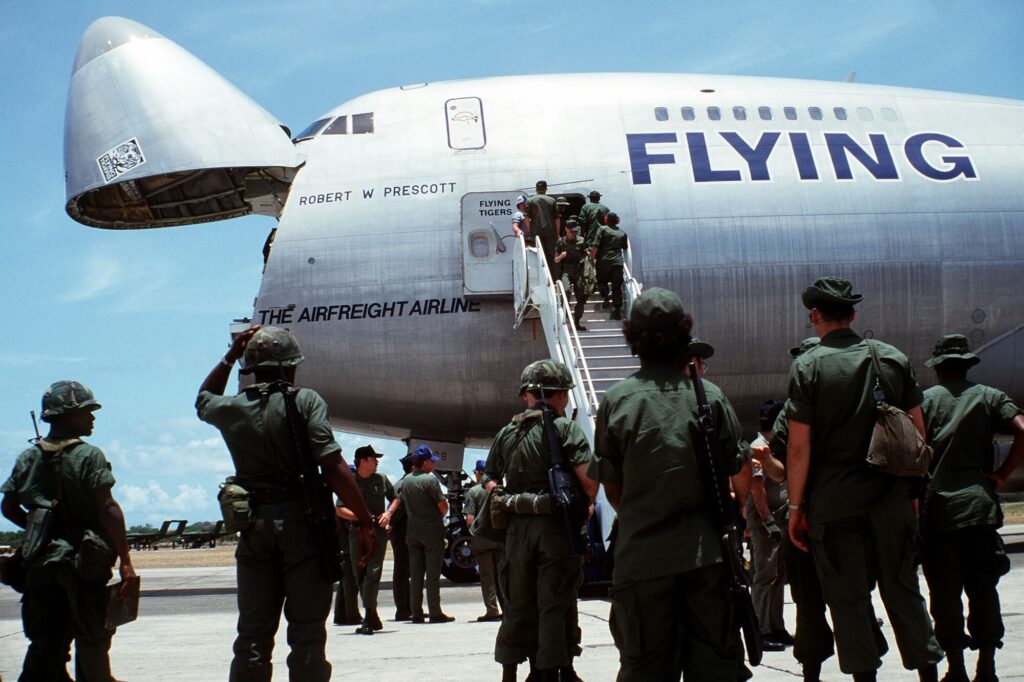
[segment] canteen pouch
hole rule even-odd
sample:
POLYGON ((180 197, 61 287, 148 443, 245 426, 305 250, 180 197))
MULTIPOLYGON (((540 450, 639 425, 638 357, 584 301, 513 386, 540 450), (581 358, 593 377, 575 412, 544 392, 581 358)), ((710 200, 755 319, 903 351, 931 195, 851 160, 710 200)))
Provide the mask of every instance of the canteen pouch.
POLYGON ((81 581, 106 584, 112 576, 112 570, 117 557, 116 553, 103 538, 91 530, 86 530, 83 536, 74 558, 74 572, 81 581))
POLYGON ((12 554, 0 556, 0 583, 7 585, 19 593, 23 593, 26 585, 27 577, 27 562, 24 557, 20 548, 12 554))
POLYGON ((892 475, 918 477, 926 475, 931 467, 932 448, 926 444, 909 414, 887 403, 881 383, 880 365, 874 345, 868 341, 875 373, 874 387, 872 394, 877 410, 876 419, 866 459, 867 463, 878 470, 892 475))
POLYGON ((509 512, 505 502, 505 497, 503 488, 499 487, 492 488, 489 507, 490 524, 493 529, 503 531, 507 530, 509 523, 509 512))
POLYGON ((22 552, 26 562, 30 562, 37 557, 50 541, 52 537, 52 531, 56 516, 55 509, 38 507, 28 511, 26 528, 22 548, 22 552))
POLYGON ((221 486, 218 498, 224 522, 224 530, 229 533, 241 532, 249 528, 253 520, 253 512, 250 499, 250 492, 236 482, 235 477, 228 477, 221 486))

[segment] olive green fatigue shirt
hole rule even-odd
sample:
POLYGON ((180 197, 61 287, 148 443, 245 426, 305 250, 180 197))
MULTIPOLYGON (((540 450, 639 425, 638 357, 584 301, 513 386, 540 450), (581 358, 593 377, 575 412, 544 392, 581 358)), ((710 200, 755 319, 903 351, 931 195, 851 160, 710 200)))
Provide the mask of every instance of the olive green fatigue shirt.
MULTIPOLYGON (((481 483, 473 486, 466 492, 464 506, 464 513, 475 517, 480 514, 485 513, 489 513, 489 510, 483 508, 483 503, 487 495, 487 491, 481 483)), ((502 548, 504 544, 483 537, 473 536, 473 547, 475 551, 488 551, 502 548)))
MULTIPOLYGON (((622 494, 618 511, 619 528, 615 546, 613 584, 661 578, 721 562, 721 530, 712 511, 716 503, 714 489, 700 477, 699 462, 707 456, 703 436, 696 423, 697 400, 692 383, 679 367, 666 364, 643 363, 639 371, 608 389, 598 411, 596 427, 596 458, 588 471, 592 479, 621 484, 622 494)), ((736 474, 750 456, 749 445, 742 440, 740 424, 729 401, 711 381, 702 381, 713 413, 725 475, 736 474)))
MULTIPOLYGON (((289 478, 297 476, 300 469, 290 436, 283 397, 279 391, 268 394, 265 407, 261 403, 260 388, 265 385, 256 384, 235 395, 223 396, 201 390, 196 401, 197 414, 201 420, 216 427, 220 430, 233 461, 237 477, 246 485, 254 488, 283 486, 289 478)), ((327 405, 321 396, 311 389, 300 388, 296 396, 297 408, 306 421, 310 450, 317 461, 342 450, 334 438, 328 419, 327 405)))
POLYGON ((945 382, 925 390, 922 404, 928 439, 934 450, 930 481, 926 496, 924 525, 930 532, 949 531, 971 526, 1002 526, 1003 516, 995 486, 984 474, 993 470, 993 438, 996 432, 1012 433, 1012 422, 1022 410, 1004 393, 994 388, 964 380, 945 382))
POLYGON ((620 265, 624 263, 623 250, 628 248, 628 238, 625 232, 617 226, 613 227, 605 225, 600 227, 595 237, 592 246, 597 246, 596 260, 598 264, 615 264, 620 265))
POLYGON ((400 493, 402 504, 406 509, 408 521, 407 538, 423 541, 437 540, 444 537, 444 522, 437 504, 446 499, 439 482, 432 473, 414 470, 402 479, 400 493))
MULTIPOLYGON (((872 392, 875 375, 870 351, 865 340, 848 327, 830 332, 817 345, 794 360, 790 370, 788 400, 785 411, 788 420, 811 425, 811 456, 805 498, 809 506, 809 517, 812 523, 821 523, 859 515, 904 481, 872 469, 865 461, 877 414, 872 392)), ((922 394, 906 356, 893 346, 872 340, 878 354, 886 402, 905 411, 920 405, 922 394)))
POLYGON ((395 488, 388 478, 378 473, 374 473, 366 479, 356 474, 354 478, 364 501, 371 515, 380 517, 386 510, 388 504, 396 498, 395 488))
POLYGON ((556 236, 555 220, 557 213, 556 200, 547 194, 535 194, 528 199, 527 206, 527 212, 531 220, 531 233, 543 238, 556 236))
POLYGON ((586 240, 589 246, 591 241, 602 223, 603 218, 609 213, 609 209, 600 202, 592 202, 583 206, 578 214, 578 220, 580 224, 582 235, 586 240))
MULTIPOLYGON (((30 567, 34 568, 53 563, 70 562, 76 553, 72 542, 77 542, 86 530, 91 530, 110 542, 103 527, 95 497, 97 491, 115 485, 110 465, 101 449, 80 441, 66 447, 61 455, 61 510, 56 519, 56 537, 31 562, 30 567)), ((13 496, 17 503, 26 508, 49 507, 58 494, 51 458, 52 454, 70 439, 56 440, 43 438, 39 445, 26 449, 17 458, 10 476, 0 487, 0 493, 13 496), (43 450, 50 454, 44 457, 43 450)))
MULTIPOLYGON (((550 493, 548 473, 551 465, 543 424, 542 413, 540 409, 529 409, 515 416, 510 423, 501 429, 496 436, 489 452, 482 483, 493 480, 500 485, 503 479, 506 493, 550 493)), ((593 458, 586 436, 575 422, 563 416, 557 416, 554 421, 554 426, 560 437, 563 457, 567 467, 572 468, 580 464, 589 463, 593 458)))

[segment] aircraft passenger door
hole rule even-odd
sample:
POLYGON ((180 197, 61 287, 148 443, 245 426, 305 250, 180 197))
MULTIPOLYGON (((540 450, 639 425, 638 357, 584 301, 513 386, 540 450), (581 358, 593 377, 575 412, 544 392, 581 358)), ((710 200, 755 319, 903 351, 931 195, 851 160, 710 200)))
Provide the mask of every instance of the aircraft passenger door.
POLYGON ((517 242, 512 230, 511 219, 516 210, 515 203, 517 192, 482 192, 463 195, 461 206, 461 232, 464 286, 464 292, 467 296, 498 297, 511 296, 513 291, 513 272, 512 258, 517 242))

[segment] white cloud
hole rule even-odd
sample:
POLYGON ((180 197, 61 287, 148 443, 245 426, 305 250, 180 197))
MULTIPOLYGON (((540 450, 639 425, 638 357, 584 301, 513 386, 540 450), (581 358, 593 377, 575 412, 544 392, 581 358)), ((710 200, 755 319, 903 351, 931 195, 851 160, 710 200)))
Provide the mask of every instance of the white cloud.
POLYGON ((130 485, 118 486, 115 495, 125 513, 135 516, 141 514, 148 520, 174 518, 183 518, 193 522, 214 519, 215 496, 201 486, 182 483, 178 484, 176 494, 167 492, 161 484, 154 480, 150 480, 144 486, 130 485))
POLYGON ((71 288, 58 298, 59 302, 70 303, 91 300, 101 296, 108 292, 122 280, 122 267, 118 260, 109 256, 93 254, 83 260, 81 272, 68 274, 67 280, 71 283, 71 288))
POLYGON ((0 366, 26 366, 43 363, 48 365, 57 364, 67 364, 84 362, 87 359, 83 357, 67 356, 59 356, 35 353, 16 353, 0 353, 0 366))

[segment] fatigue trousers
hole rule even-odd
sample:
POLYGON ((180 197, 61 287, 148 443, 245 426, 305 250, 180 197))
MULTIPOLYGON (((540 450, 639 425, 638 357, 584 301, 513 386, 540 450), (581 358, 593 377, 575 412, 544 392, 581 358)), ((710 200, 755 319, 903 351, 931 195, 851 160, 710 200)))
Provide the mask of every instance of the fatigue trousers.
POLYGON ((341 578, 338 582, 334 607, 334 615, 333 619, 335 624, 353 624, 361 622, 358 606, 358 586, 356 580, 355 567, 358 562, 358 554, 353 555, 350 546, 350 540, 351 534, 346 524, 341 523, 339 533, 339 543, 344 552, 340 567, 341 571, 341 578))
POLYGON ((734 682, 747 679, 751 676, 743 661, 743 651, 732 599, 728 589, 729 577, 723 564, 719 563, 655 579, 615 584, 613 588, 610 627, 620 658, 618 682, 658 682, 681 679, 714 682, 734 682))
POLYGON ((503 665, 521 663, 529 659, 540 669, 560 668, 570 664, 578 642, 577 621, 575 607, 582 576, 582 558, 571 554, 565 532, 555 516, 512 515, 506 537, 504 556, 500 569, 499 586, 505 601, 503 619, 496 638, 495 660, 503 665))
POLYGON ((782 560, 782 537, 772 538, 767 531, 763 521, 751 502, 747 506, 747 527, 751 534, 753 575, 751 589, 751 596, 762 635, 785 630, 785 623, 783 618, 784 592, 786 578, 785 565, 782 560))
POLYGON ((813 556, 825 599, 830 608, 841 670, 847 674, 870 672, 880 667, 885 648, 878 641, 877 623, 870 595, 876 582, 897 641, 905 669, 917 669, 938 663, 942 658, 919 586, 915 557, 917 517, 902 486, 896 484, 892 491, 858 515, 823 523, 815 523, 813 507, 809 511, 813 556))
POLYGON ((481 593, 487 616, 497 616, 501 614, 501 608, 498 602, 504 598, 499 595, 497 586, 498 566, 504 551, 502 547, 498 547, 481 550, 474 547, 473 553, 478 565, 481 593))
POLYGON ((236 552, 239 618, 229 679, 233 682, 269 682, 272 676, 272 651, 282 609, 287 620, 287 640, 291 650, 286 658, 291 682, 316 682, 330 679, 331 666, 326 660, 326 618, 330 610, 332 585, 322 568, 312 528, 303 518, 301 507, 296 502, 279 505, 265 505, 255 508, 256 519, 250 528, 242 532, 236 552))
POLYGON ((352 564, 355 570, 355 580, 361 596, 365 612, 369 615, 376 614, 378 601, 378 596, 387 544, 387 531, 377 526, 375 534, 375 543, 372 556, 365 567, 359 567, 358 562, 358 538, 357 533, 351 531, 349 541, 349 555, 354 558, 352 564))
POLYGON ((411 607, 413 616, 423 616, 424 584, 427 594, 428 615, 435 616, 442 614, 440 598, 440 577, 443 560, 444 544, 444 536, 439 536, 435 539, 424 539, 407 536, 407 540, 411 578, 411 607))
POLYGON ((578 327, 585 311, 585 307, 590 292, 585 290, 579 283, 578 270, 580 266, 577 263, 570 266, 565 266, 561 279, 562 283, 567 295, 572 294, 575 298, 573 313, 575 323, 578 327))
POLYGON ((606 300, 611 296, 612 306, 617 311, 621 311, 623 303, 623 264, 605 263, 599 261, 596 266, 599 292, 601 297, 606 300), (611 288, 609 293, 609 284, 611 288))
POLYGON ((29 569, 22 605, 23 631, 30 641, 19 680, 25 682, 70 680, 66 667, 69 660, 71 643, 75 641, 75 679, 84 682, 108 682, 113 679, 110 671, 109 650, 113 633, 105 631, 107 592, 104 585, 79 581, 74 575, 72 566, 68 563, 29 569))
POLYGON ((393 599, 396 609, 396 618, 404 618, 411 615, 409 550, 406 539, 407 522, 404 520, 393 525, 390 537, 393 559, 393 572, 392 587, 393 599))
POLYGON ((997 587, 999 578, 1007 572, 1010 566, 1002 539, 994 526, 976 526, 945 532, 929 533, 926 537, 923 566, 930 593, 930 610, 935 622, 936 638, 945 651, 956 651, 968 648, 1001 648, 1004 630, 997 587), (965 635, 962 596, 965 592, 968 600, 967 628, 970 636, 965 635))
MULTIPOLYGON (((797 548, 789 541, 788 534, 784 538, 784 544, 782 551, 786 565, 786 573, 790 588, 790 593, 796 607, 796 630, 794 636, 795 642, 792 653, 795 659, 803 665, 817 665, 834 655, 834 636, 826 616, 826 605, 812 555, 797 548)), ((880 643, 883 652, 886 648, 883 636, 880 643)), ((881 636, 876 620, 874 630, 881 636)))

